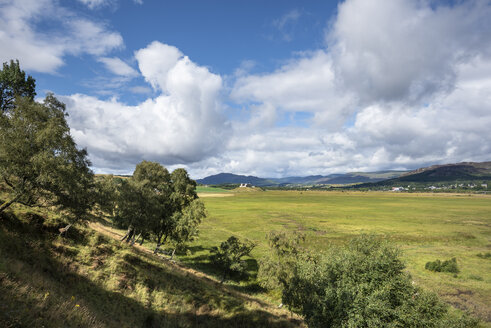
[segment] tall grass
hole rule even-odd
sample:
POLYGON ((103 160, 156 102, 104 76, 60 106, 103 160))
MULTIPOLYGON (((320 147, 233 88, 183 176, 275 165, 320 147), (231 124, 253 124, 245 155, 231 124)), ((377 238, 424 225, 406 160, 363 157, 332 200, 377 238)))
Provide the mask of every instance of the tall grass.
POLYGON ((63 222, 49 219, 40 225, 35 226, 20 213, 9 213, 0 220, 0 327, 181 327, 223 327, 227 326, 240 327, 260 326, 265 327, 292 327, 300 325, 299 321, 291 320, 284 314, 272 313, 269 306, 261 306, 256 302, 251 302, 202 279, 168 264, 150 254, 140 252, 133 248, 81 225, 72 226, 65 238, 59 237, 56 231, 57 225, 64 226, 63 222))

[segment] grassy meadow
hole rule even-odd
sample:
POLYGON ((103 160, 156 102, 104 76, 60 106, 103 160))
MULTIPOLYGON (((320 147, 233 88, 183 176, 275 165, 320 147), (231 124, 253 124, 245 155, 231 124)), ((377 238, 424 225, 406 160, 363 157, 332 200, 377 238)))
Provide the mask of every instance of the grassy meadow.
MULTIPOLYGON (((430 193, 416 194, 381 192, 263 191, 236 193, 229 197, 202 197, 209 215, 200 227, 200 238, 192 246, 193 253, 180 258, 189 265, 213 273, 213 269, 208 262, 209 249, 233 235, 252 240, 258 244, 251 255, 258 260, 268 249, 265 237, 269 231, 276 230, 303 231, 307 236, 307 247, 320 253, 332 243, 340 244, 361 233, 371 233, 383 235, 401 248, 408 269, 416 283, 436 292, 445 300, 457 308, 468 310, 486 321, 491 323, 491 259, 477 256, 491 252, 491 197, 477 194, 436 194, 430 193), (456 257, 460 271, 457 275, 446 273, 438 273, 425 270, 425 263, 437 259, 444 260, 456 257)), ((236 282, 238 288, 251 291, 259 290, 253 278, 246 282, 236 282)), ((250 259, 251 274, 254 275, 255 259, 250 259)), ((279 295, 264 295, 262 296, 274 301, 279 295)))
POLYGON ((226 189, 213 187, 205 186, 197 186, 197 188, 196 189, 198 193, 227 193, 231 191, 226 189))
POLYGON ((118 241, 125 232, 113 227, 110 221, 94 218, 90 224, 78 224, 70 229, 68 238, 58 237, 58 228, 65 225, 63 218, 46 211, 39 212, 46 218, 40 221, 29 210, 17 205, 0 221, 0 326, 120 327, 124 326, 213 327, 233 326, 294 327, 303 326, 302 321, 284 308, 279 309, 280 295, 278 291, 268 292, 260 287, 255 280, 257 261, 269 251, 265 236, 270 231, 303 231, 307 236, 306 247, 318 252, 325 250, 332 244, 341 244, 361 233, 372 233, 384 236, 402 249, 404 259, 415 283, 434 291, 455 308, 469 311, 482 319, 484 328, 491 326, 491 196, 475 194, 419 194, 370 192, 290 191, 262 191, 258 189, 226 191, 201 188, 200 195, 209 214, 200 227, 200 238, 190 245, 188 254, 179 254, 177 263, 162 260, 145 250, 156 246, 152 240, 133 247, 118 241), (209 262, 210 249, 227 239, 231 235, 254 241, 257 245, 249 259, 249 278, 235 278, 219 285, 220 274, 209 262), (459 274, 430 272, 424 268, 426 262, 454 258, 458 259, 459 274))

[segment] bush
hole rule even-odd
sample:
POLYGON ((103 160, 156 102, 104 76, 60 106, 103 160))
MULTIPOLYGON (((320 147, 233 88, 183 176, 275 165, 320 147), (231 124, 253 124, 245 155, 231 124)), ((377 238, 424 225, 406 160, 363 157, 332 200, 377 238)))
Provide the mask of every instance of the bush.
POLYGON ((441 261, 437 259, 436 261, 431 262, 431 261, 426 263, 425 268, 425 269, 436 272, 443 272, 458 273, 460 272, 457 265, 456 258, 452 258, 451 260, 441 261))
POLYGON ((246 262, 242 260, 242 257, 251 255, 249 254, 255 246, 255 244, 247 240, 243 242, 234 236, 231 236, 218 247, 214 247, 210 250, 212 254, 210 258, 211 262, 220 270, 222 271, 222 278, 221 282, 223 283, 227 277, 234 273, 241 274, 245 273, 247 266, 246 262))
POLYGON ((365 235, 354 239, 346 248, 332 247, 326 255, 309 258, 300 258, 294 265, 291 278, 283 291, 283 303, 302 315, 309 327, 476 327, 476 322, 466 317, 460 318, 451 317, 448 312, 448 306, 439 300, 437 296, 413 285, 410 276, 404 271, 405 267, 400 258, 400 251, 374 236, 365 235))

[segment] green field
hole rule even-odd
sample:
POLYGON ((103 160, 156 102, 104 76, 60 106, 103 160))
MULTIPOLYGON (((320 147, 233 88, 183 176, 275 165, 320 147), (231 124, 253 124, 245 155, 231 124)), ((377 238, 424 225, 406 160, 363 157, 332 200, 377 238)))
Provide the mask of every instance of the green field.
POLYGON ((197 185, 196 190, 198 193, 223 193, 230 192, 230 191, 225 189, 212 187, 206 186, 198 186, 197 185))
POLYGON ((444 300, 458 308, 470 311, 486 321, 491 323, 491 259, 477 256, 491 251, 491 196, 460 194, 418 194, 365 192, 332 192, 266 191, 265 192, 237 193, 230 197, 203 197, 209 215, 201 226, 200 238, 193 246, 194 254, 181 258, 190 265, 206 270, 208 249, 233 235, 254 240, 258 245, 253 252, 253 258, 258 259, 268 250, 265 237, 268 232, 274 230, 302 231, 308 235, 308 247, 320 252, 328 247, 330 243, 339 244, 361 233, 381 234, 402 248, 407 267, 415 282, 438 293, 444 300), (431 272, 424 269, 425 263, 438 259, 445 260, 456 256, 461 272, 457 275, 431 272))

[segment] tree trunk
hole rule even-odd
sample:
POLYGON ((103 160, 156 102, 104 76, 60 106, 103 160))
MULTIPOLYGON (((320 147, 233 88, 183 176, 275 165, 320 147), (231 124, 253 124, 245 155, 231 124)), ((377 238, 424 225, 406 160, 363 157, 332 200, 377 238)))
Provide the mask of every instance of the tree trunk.
POLYGON ((18 200, 21 196, 22 195, 17 195, 17 196, 10 200, 3 203, 0 207, 0 213, 4 211, 7 208, 18 200))
POLYGON ((140 246, 142 246, 144 242, 144 235, 142 235, 140 243, 140 246))
POLYGON ((154 254, 157 254, 161 244, 160 244, 162 236, 161 234, 159 237, 158 235, 157 243, 156 247, 154 251, 154 254))
POLYGON ((133 226, 130 225, 128 228, 126 235, 121 239, 121 241, 125 241, 128 242, 133 235, 134 234, 134 230, 133 226))
POLYGON ((222 278, 220 282, 220 284, 223 284, 224 280, 225 282, 226 276, 226 271, 224 271, 222 278))
POLYGON ((136 237, 136 233, 134 233, 131 240, 130 244, 133 246, 138 238, 140 237, 141 233, 137 236, 136 237))
POLYGON ((65 235, 65 234, 71 226, 71 224, 68 224, 66 227, 62 228, 59 229, 60 234, 58 235, 63 236, 65 235))
POLYGON ((134 245, 142 235, 141 231, 135 238, 134 236, 134 239, 132 241, 132 245, 134 245))
POLYGON ((176 248, 174 248, 171 255, 171 259, 172 261, 175 253, 176 249, 176 248))
POLYGON ((162 244, 161 241, 162 236, 159 236, 158 238, 157 245, 154 251, 154 254, 156 254, 160 248, 160 247, 163 243, 164 245, 168 236, 167 233, 164 238, 164 240, 162 244))

